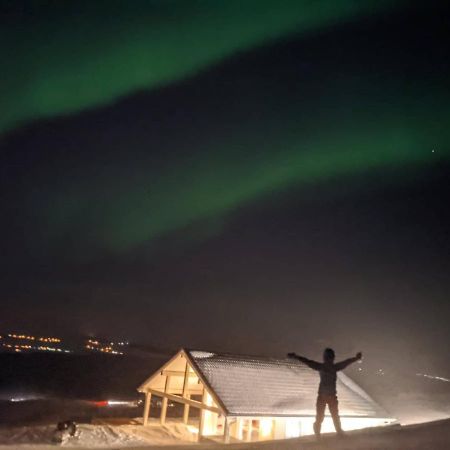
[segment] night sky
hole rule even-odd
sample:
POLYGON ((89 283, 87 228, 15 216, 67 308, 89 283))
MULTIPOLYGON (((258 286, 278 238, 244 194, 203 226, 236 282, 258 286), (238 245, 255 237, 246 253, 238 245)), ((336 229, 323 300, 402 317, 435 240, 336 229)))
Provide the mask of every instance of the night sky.
POLYGON ((293 350, 317 357, 324 345, 335 346, 338 356, 362 349, 367 356, 449 376, 448 344, 450 340, 450 238, 449 234, 450 100, 449 2, 361 1, 155 0, 151 1, 0 1, 0 99, 1 329, 61 334, 81 333, 119 337, 168 348, 188 347, 280 355, 293 350))

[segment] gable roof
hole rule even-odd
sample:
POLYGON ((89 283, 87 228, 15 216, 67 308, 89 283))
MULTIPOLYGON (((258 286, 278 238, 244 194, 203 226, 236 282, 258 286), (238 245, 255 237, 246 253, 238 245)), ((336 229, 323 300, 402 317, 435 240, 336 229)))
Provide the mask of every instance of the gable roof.
MULTIPOLYGON (((302 363, 291 359, 281 359, 265 357, 237 355, 185 349, 184 351, 194 368, 210 391, 213 391, 227 415, 246 416, 314 416, 319 377, 317 373, 302 363)), ((337 385, 339 401, 340 415, 344 417, 369 417, 388 418, 389 414, 385 411, 346 375, 339 373, 337 385)))

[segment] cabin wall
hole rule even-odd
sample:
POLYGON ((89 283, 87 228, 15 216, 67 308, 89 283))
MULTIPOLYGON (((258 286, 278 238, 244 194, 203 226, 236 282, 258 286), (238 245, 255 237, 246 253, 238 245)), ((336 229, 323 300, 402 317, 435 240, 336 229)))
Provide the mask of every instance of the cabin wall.
MULTIPOLYGON (((243 441, 249 441, 248 430, 251 427, 251 441, 260 441, 276 439, 284 439, 295 438, 314 434, 313 425, 315 421, 315 417, 310 417, 291 417, 277 418, 271 417, 255 418, 252 420, 248 418, 236 418, 230 428, 230 435, 234 438, 243 441)), ((392 423, 393 419, 375 418, 368 418, 364 417, 358 418, 349 418, 341 417, 342 428, 347 431, 370 427, 383 426, 392 423)), ((321 432, 328 433, 335 431, 333 422, 331 416, 326 416, 323 422, 321 432)))

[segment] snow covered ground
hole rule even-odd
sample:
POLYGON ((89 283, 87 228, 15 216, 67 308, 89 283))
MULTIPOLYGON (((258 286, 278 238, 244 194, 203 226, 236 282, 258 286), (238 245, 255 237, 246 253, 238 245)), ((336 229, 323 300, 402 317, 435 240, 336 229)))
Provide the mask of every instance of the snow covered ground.
POLYGON ((134 425, 122 425, 100 424, 95 425, 79 424, 75 437, 69 437, 61 444, 55 444, 53 441, 55 425, 39 426, 6 427, 0 428, 0 448, 24 448, 36 448, 43 449, 50 445, 52 449, 59 446, 66 448, 126 448, 130 447, 178 445, 194 443, 195 437, 182 423, 173 423, 163 427, 155 424, 150 426, 134 425))
MULTIPOLYGON (((326 435, 318 442, 312 437, 259 443, 233 444, 228 445, 206 441, 199 444, 192 444, 193 436, 182 423, 172 423, 165 427, 154 425, 143 427, 139 425, 113 425, 109 424, 89 425, 79 425, 80 431, 79 436, 61 446, 67 449, 71 448, 79 450, 108 449, 140 450, 164 447, 164 450, 194 450, 200 447, 204 450, 389 450, 450 450, 450 420, 441 421, 404 427, 390 427, 357 431, 349 433, 346 437, 338 438, 334 434, 326 435)), ((27 426, 29 427, 0 428, 0 450, 53 450, 59 446, 52 443, 54 426, 27 426)))

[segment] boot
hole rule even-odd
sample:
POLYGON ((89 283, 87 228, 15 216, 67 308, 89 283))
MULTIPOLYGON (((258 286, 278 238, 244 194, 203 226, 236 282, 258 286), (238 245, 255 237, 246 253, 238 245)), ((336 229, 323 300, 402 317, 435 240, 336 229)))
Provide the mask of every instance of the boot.
POLYGON ((316 437, 320 437, 321 425, 319 423, 315 422, 314 421, 313 428, 314 432, 316 436, 316 437))

